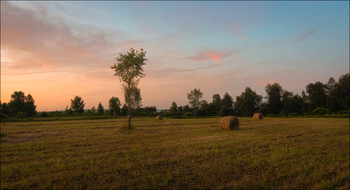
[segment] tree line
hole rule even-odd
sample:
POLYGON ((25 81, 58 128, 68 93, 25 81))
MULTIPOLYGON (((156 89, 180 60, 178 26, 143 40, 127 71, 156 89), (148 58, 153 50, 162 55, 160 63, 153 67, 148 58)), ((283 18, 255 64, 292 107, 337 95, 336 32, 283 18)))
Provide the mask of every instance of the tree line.
POLYGON ((321 115, 344 114, 345 116, 349 116, 350 83, 349 80, 350 76, 349 73, 342 75, 336 81, 332 76, 325 85, 321 82, 309 83, 300 95, 283 89, 279 83, 267 84, 265 88, 266 95, 265 100, 267 101, 263 101, 263 96, 258 94, 248 86, 235 100, 227 93, 225 93, 222 98, 219 94, 214 94, 212 98, 212 102, 209 103, 205 100, 201 100, 204 94, 198 89, 194 89, 187 94, 188 102, 190 104, 183 106, 177 106, 176 102, 173 101, 169 109, 162 112, 163 116, 225 116, 229 115, 244 116, 252 116, 254 113, 259 112, 269 116, 293 116, 316 115, 321 115))
MULTIPOLYGON (((203 99, 203 93, 198 89, 193 89, 187 95, 188 105, 180 106, 173 102, 168 110, 157 110, 156 106, 146 107, 136 106, 134 114, 140 116, 154 116, 158 114, 165 116, 183 117, 186 116, 224 116, 228 115, 245 116, 252 116, 255 112, 259 112, 269 116, 291 116, 345 114, 349 117, 350 81, 350 74, 348 73, 340 76, 338 81, 331 77, 326 84, 321 82, 309 83, 302 92, 301 95, 283 89, 279 83, 267 84, 265 88, 266 96, 259 95, 255 91, 248 87, 238 96, 234 100, 230 94, 226 93, 221 97, 220 94, 214 94, 210 103, 203 99)), ((12 94, 9 103, 0 103, 0 110, 1 118, 7 118, 11 117, 15 118, 36 117, 34 116, 43 117, 76 116, 82 115, 91 116, 125 116, 129 115, 128 106, 125 104, 121 105, 121 101, 116 97, 111 97, 108 102, 108 107, 106 110, 101 103, 89 109, 85 109, 85 101, 79 96, 75 96, 71 101, 70 107, 66 106, 65 111, 42 112, 37 113, 34 99, 31 94, 26 95, 21 91, 16 91, 12 94)))

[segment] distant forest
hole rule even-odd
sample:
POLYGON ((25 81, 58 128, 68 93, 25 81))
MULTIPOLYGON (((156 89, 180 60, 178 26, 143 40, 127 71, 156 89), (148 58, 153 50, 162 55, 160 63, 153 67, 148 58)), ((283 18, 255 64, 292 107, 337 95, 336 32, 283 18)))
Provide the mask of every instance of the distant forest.
MULTIPOLYGON (((238 96, 234 100, 230 94, 226 93, 221 97, 220 94, 214 94, 212 98, 212 103, 205 100, 201 100, 204 94, 198 89, 194 89, 186 95, 190 104, 183 106, 177 106, 176 102, 172 102, 169 109, 165 110, 159 110, 154 106, 136 108, 135 116, 152 116, 161 115, 171 117, 182 117, 201 116, 205 117, 212 116, 225 116, 229 115, 242 116, 252 116, 255 112, 263 113, 264 115, 273 117, 280 116, 288 116, 292 117, 301 116, 310 116, 349 117, 350 109, 349 103, 350 95, 350 74, 348 73, 340 76, 337 80, 331 77, 326 84, 321 82, 309 83, 302 92, 300 96, 284 89, 279 83, 267 84, 265 88, 266 96, 259 95, 255 91, 248 87, 238 96)), ((7 103, 0 103, 0 107, 1 119, 36 117, 69 117, 78 116, 102 118, 110 118, 120 116, 126 116, 128 112, 126 104, 121 105, 119 98, 115 97, 111 97, 108 103, 108 109, 105 109, 100 102, 96 108, 84 109, 85 104, 82 98, 78 96, 71 100, 71 107, 66 107, 65 111, 37 112, 34 99, 29 93, 27 97, 23 91, 16 91, 11 96, 11 100, 7 103)))

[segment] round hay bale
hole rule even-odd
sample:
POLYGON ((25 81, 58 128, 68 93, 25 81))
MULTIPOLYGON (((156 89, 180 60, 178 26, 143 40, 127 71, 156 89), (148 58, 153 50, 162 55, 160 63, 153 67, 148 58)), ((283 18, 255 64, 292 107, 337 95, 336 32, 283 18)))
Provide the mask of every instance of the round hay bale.
POLYGON ((158 117, 157 115, 155 119, 158 120, 162 120, 163 117, 160 115, 158 115, 158 117))
POLYGON ((233 116, 225 116, 220 119, 220 123, 221 129, 228 130, 238 130, 239 126, 239 122, 238 118, 237 118, 233 116))
POLYGON ((254 113, 253 118, 254 119, 263 119, 263 117, 264 117, 262 113, 254 113))

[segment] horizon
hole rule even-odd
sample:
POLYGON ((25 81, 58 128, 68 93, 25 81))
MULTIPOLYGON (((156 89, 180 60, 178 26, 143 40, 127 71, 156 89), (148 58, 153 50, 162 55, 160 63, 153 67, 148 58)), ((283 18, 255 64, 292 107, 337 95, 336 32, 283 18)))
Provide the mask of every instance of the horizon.
POLYGON ((33 96, 38 112, 63 110, 76 95, 84 99, 86 111, 101 102, 104 108, 108 108, 108 101, 112 96, 117 97, 124 103, 124 98, 119 80, 110 67, 114 64, 119 53, 124 53, 131 48, 139 49, 143 48, 146 52, 145 78, 140 80, 140 85, 143 107, 154 106, 159 110, 168 109, 174 101, 179 107, 188 104, 186 94, 196 87, 203 92, 203 99, 211 102, 213 95, 228 92, 234 99, 248 87, 265 97, 265 85, 277 82, 285 89, 299 95, 307 84, 319 81, 325 84, 331 76, 337 80, 340 76, 349 72, 349 1, 325 2, 194 2, 78 2, 13 2, 1 1, 1 102, 8 102, 14 91, 22 91, 33 96))

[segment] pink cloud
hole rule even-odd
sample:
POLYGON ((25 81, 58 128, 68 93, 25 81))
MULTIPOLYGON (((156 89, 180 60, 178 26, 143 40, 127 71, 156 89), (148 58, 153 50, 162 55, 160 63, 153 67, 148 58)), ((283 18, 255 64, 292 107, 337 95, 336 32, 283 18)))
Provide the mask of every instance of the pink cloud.
POLYGON ((247 39, 246 38, 246 37, 242 31, 241 26, 235 23, 231 23, 231 25, 229 27, 230 30, 238 37, 243 40, 247 39))
POLYGON ((194 61, 206 61, 210 60, 216 62, 220 62, 221 60, 222 59, 231 55, 239 52, 243 50, 241 49, 242 50, 227 51, 223 51, 207 50, 199 52, 197 55, 189 56, 186 58, 194 61))
POLYGON ((309 38, 320 29, 320 27, 316 27, 314 28, 313 28, 310 30, 304 33, 298 37, 297 41, 304 41, 308 39, 309 38))
MULTIPOLYGON (((50 19, 50 15, 45 6, 40 6, 40 11, 34 11, 25 9, 15 6, 10 2, 1 2, 1 43, 2 49, 6 49, 7 58, 12 60, 11 64, 7 64, 6 74, 12 71, 16 72, 20 72, 32 70, 36 71, 42 69, 61 69, 66 67, 87 68, 87 66, 106 65, 112 64, 107 62, 108 57, 112 56, 116 48, 121 49, 121 45, 113 39, 123 34, 116 32, 100 31, 93 27, 80 25, 69 25, 59 20, 60 18, 50 19)), ((113 57, 110 59, 113 61, 113 57)))

